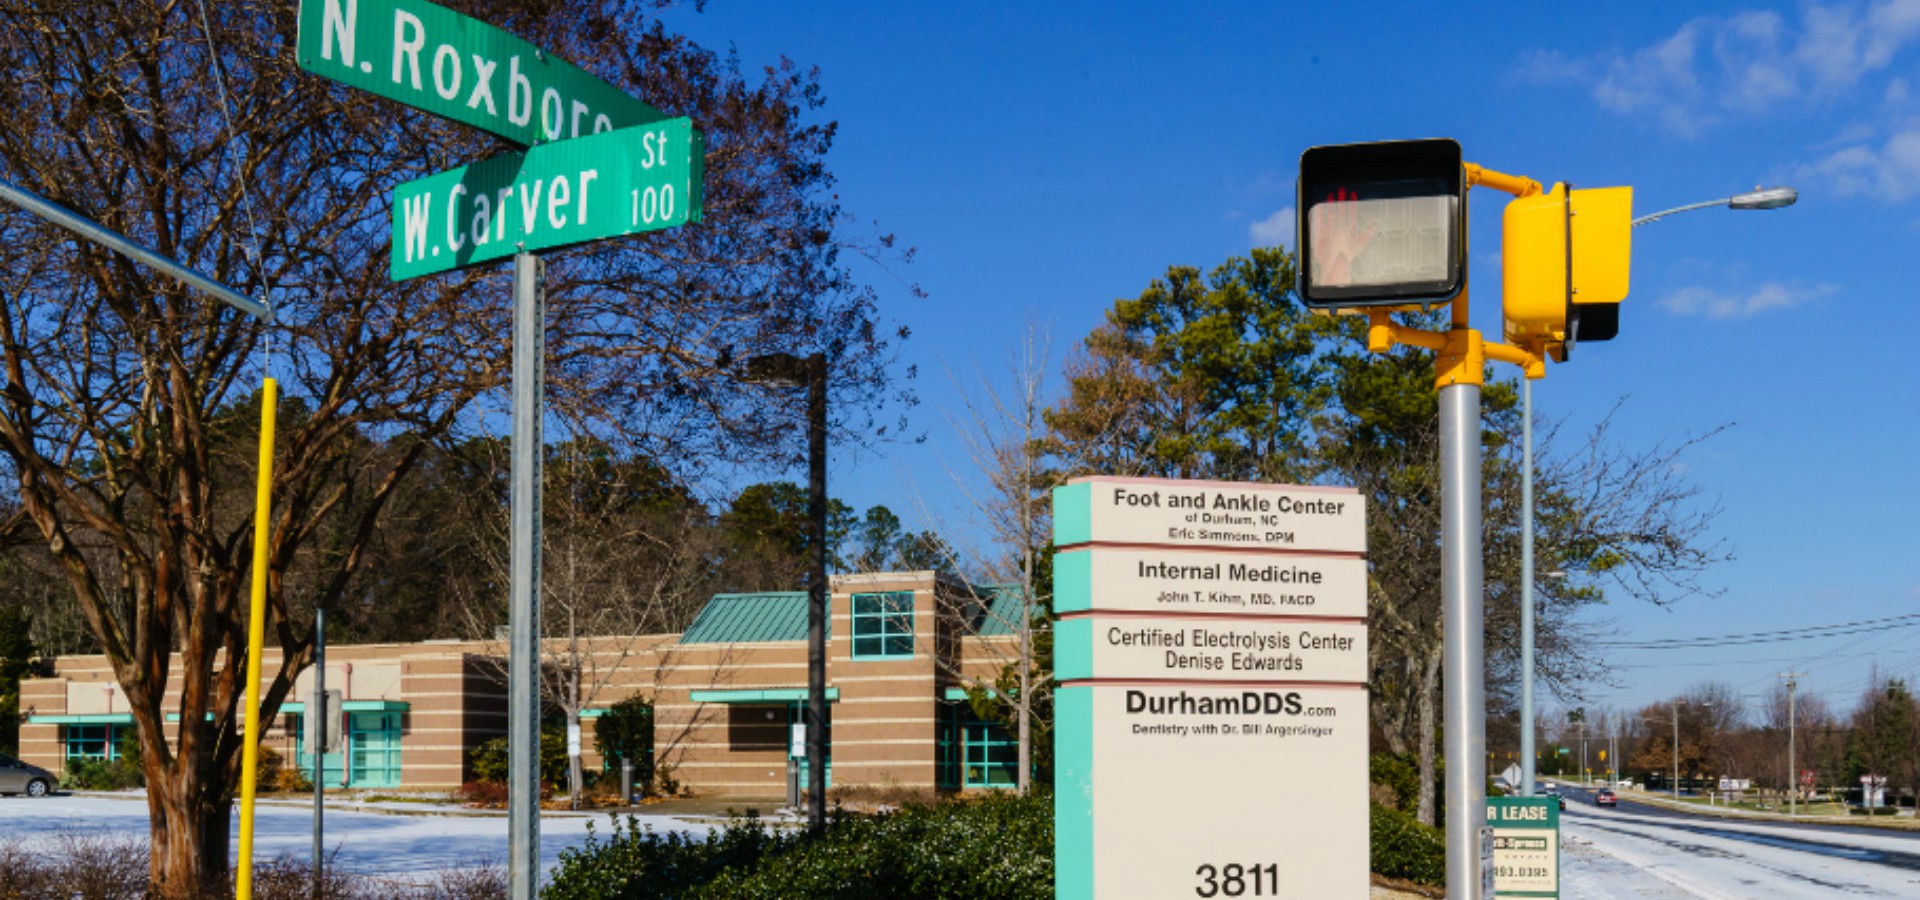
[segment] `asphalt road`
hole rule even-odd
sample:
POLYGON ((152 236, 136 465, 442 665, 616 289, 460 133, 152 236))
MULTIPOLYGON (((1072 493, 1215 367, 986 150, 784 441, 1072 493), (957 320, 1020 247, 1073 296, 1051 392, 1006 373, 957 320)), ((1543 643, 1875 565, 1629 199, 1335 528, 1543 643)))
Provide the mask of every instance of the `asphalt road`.
POLYGON ((1615 809, 1593 806, 1591 790, 1563 788, 1569 802, 1562 816, 1562 896, 1568 900, 1638 900, 1680 898, 1732 900, 1856 897, 1920 897, 1920 833, 1857 827, 1720 818, 1633 802, 1628 793, 1615 809))

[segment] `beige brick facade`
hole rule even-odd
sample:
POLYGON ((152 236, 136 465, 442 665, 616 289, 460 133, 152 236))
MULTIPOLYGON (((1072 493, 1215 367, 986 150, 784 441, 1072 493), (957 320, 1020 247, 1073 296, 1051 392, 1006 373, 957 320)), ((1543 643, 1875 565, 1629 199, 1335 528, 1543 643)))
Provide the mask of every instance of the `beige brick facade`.
MULTIPOLYGON (((955 787, 939 771, 943 720, 959 714, 949 695, 971 679, 988 681, 1015 657, 1014 638, 971 635, 967 617, 979 610, 967 587, 927 571, 834 577, 826 677, 838 700, 830 705, 832 786, 928 789, 955 787), (852 595, 891 592, 912 596, 912 653, 883 658, 854 658, 852 595)), ((671 634, 547 642, 548 666, 566 658, 579 662, 580 703, 588 716, 634 694, 648 696, 655 705, 655 753, 658 764, 689 793, 771 798, 784 794, 789 738, 808 681, 804 639, 688 644, 671 634)), ((330 646, 326 654, 326 686, 344 692, 348 708, 398 715, 398 789, 448 790, 471 778, 471 753, 479 744, 506 733, 505 661, 497 644, 447 640, 410 644, 330 646)), ((21 757, 58 772, 65 760, 69 727, 132 726, 126 703, 102 656, 59 658, 50 677, 26 680, 22 686, 21 757)), ((270 726, 264 740, 290 762, 296 757, 295 713, 282 713, 270 726)), ((583 722, 583 765, 590 771, 601 767, 589 719, 583 722)), ((309 701, 314 671, 303 671, 288 702, 309 701)), ((279 653, 269 649, 261 666, 268 679, 278 667, 279 653)), ((177 708, 177 677, 163 706, 177 708)), ((165 727, 170 741, 180 727, 175 720, 165 727)), ((340 777, 351 782, 356 774, 350 763, 340 777)))

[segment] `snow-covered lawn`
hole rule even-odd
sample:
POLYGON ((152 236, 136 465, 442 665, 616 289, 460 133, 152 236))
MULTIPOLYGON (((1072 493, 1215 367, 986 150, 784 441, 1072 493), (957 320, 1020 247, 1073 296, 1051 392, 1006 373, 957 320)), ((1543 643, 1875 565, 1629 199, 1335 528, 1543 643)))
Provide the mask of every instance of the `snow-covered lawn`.
MULTIPOLYGON (((324 816, 325 848, 340 869, 364 875, 426 878, 441 870, 490 864, 504 867, 507 853, 507 819, 503 813, 477 813, 449 805, 410 803, 376 804, 377 811, 358 811, 329 804, 324 816)), ((149 831, 146 801, 142 793, 61 795, 37 799, 0 795, 0 844, 50 845, 64 834, 147 840, 149 831)), ((256 807, 254 847, 257 862, 287 854, 303 861, 310 856, 312 841, 312 810, 310 802, 261 801, 256 807)), ((544 871, 550 873, 563 849, 583 845, 590 825, 603 837, 611 831, 612 817, 606 814, 549 813, 540 822, 540 855, 544 871)), ((669 817, 641 815, 636 820, 659 831, 705 832, 709 829, 669 817)), ((232 835, 236 855, 240 820, 236 803, 232 835)))

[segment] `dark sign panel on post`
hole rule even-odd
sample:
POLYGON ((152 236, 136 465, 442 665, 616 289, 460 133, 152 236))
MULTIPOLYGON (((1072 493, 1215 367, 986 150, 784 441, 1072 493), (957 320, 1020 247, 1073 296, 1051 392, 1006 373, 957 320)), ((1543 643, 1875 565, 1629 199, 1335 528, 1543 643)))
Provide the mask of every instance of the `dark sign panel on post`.
POLYGON ((505 31, 423 0, 301 0, 298 15, 297 60, 302 69, 528 146, 610 131, 665 119, 666 115, 590 74, 505 31))
POLYGON ((400 185, 394 192, 391 277, 397 281, 511 256, 519 250, 531 252, 616 236, 667 228, 701 220, 703 141, 688 119, 680 118, 511 153, 400 185))

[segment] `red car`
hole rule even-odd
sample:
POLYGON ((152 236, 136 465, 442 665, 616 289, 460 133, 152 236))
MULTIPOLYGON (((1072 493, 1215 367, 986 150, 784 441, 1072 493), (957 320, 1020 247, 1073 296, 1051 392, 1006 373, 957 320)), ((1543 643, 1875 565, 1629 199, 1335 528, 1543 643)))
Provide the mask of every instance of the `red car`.
POLYGON ((1601 789, 1595 793, 1595 804, 1598 806, 1613 807, 1617 807, 1617 799, 1614 791, 1607 789, 1601 789))

